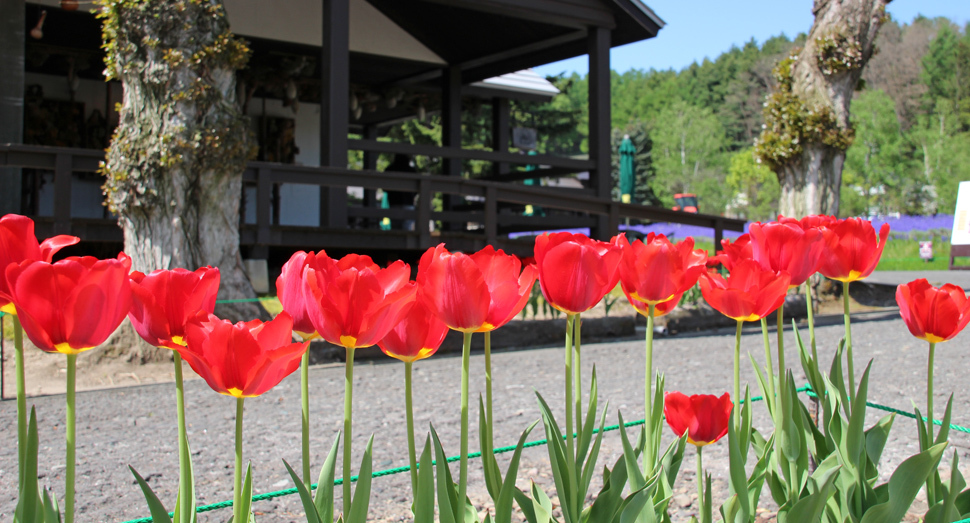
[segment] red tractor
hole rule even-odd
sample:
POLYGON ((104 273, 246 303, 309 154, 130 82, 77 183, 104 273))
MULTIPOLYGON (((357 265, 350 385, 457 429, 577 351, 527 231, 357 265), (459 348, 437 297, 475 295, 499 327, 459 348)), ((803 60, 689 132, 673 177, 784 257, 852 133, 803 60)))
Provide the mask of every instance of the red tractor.
POLYGON ((671 210, 680 211, 691 213, 698 213, 698 203, 696 194, 686 193, 678 193, 674 195, 676 204, 671 210))

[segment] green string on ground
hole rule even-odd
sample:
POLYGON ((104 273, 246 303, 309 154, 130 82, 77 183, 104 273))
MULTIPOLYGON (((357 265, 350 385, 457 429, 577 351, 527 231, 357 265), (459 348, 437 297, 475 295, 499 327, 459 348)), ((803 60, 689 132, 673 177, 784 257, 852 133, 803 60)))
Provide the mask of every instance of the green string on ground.
MULTIPOLYGON (((289 488, 255 495, 252 499, 254 502, 276 498, 298 493, 297 488, 289 488)), ((915 414, 891 407, 867 401, 867 406, 888 412, 899 414, 905 417, 916 419, 915 414)), ((375 478, 409 472, 411 466, 402 466, 373 472, 371 477, 375 478)), ((232 506, 232 500, 197 507, 197 513, 207 512, 232 506)), ((545 445, 549 442, 546 438, 524 443, 523 448, 529 448, 545 445)), ((511 452, 517 448, 513 445, 492 449, 495 454, 511 452)), ((817 397, 809 384, 797 389, 797 392, 803 392, 812 397, 817 397)), ((950 424, 951 430, 970 434, 970 429, 956 424, 950 424)), ((122 523, 152 523, 152 519, 149 517, 126 521, 122 523)), ((624 427, 631 427, 644 424, 644 419, 623 424, 624 427)), ((617 431, 621 426, 617 424, 604 427, 603 432, 617 431)), ((473 452, 468 454, 469 459, 481 458, 481 452, 473 452)), ((450 456, 446 461, 451 463, 459 460, 461 456, 450 456)), ((343 485, 343 478, 339 478, 334 481, 334 486, 343 485)), ((752 402, 763 400, 763 396, 755 396, 751 398, 752 402)), ((970 523, 970 518, 954 522, 957 523, 970 523)), ((941 420, 933 420, 934 424, 942 426, 941 420)), ((351 482, 356 482, 359 476, 351 476, 351 482)), ((312 484, 310 489, 316 489, 317 484, 312 484)), ((600 429, 594 429, 594 434, 598 433, 600 429)), ((745 400, 741 400, 742 405, 745 400)), ((926 421, 926 417, 922 418, 926 421)))

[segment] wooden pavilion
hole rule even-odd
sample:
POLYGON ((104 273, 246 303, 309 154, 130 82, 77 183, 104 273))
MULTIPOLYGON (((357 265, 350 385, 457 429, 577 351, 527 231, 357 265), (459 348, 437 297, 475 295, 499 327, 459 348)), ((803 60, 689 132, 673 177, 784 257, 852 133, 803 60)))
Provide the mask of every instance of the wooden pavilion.
MULTIPOLYGON (((717 240, 724 229, 741 230, 742 222, 717 216, 682 213, 612 201, 610 139, 610 48, 656 36, 665 23, 639 0, 287 0, 224 0, 233 31, 250 41, 254 52, 249 69, 241 74, 240 94, 260 133, 260 157, 245 170, 240 242, 245 258, 271 259, 299 248, 393 253, 418 252, 444 240, 452 249, 472 250, 491 244, 519 254, 531 254, 531 241, 508 238, 510 232, 583 227, 599 239, 612 236, 623 219, 679 222, 711 227, 717 240), (585 54, 589 56, 589 153, 586 159, 510 152, 509 99, 548 96, 534 76, 516 71, 585 54), (440 111, 442 134, 438 145, 417 145, 380 139, 388 125, 440 111), (490 144, 462 144, 462 109, 472 101, 491 106, 490 144), (379 153, 440 158, 440 174, 377 172, 379 153), (417 205, 382 209, 374 197, 377 189, 417 194, 417 205), (523 179, 573 177, 583 186, 574 188, 523 185, 523 179), (384 217, 418 224, 411 229, 382 230, 378 225, 384 217), (490 163, 487 174, 474 177, 463 167, 471 159, 490 163), (543 217, 521 212, 524 205, 541 206, 548 211, 543 217), (351 169, 347 151, 362 151, 362 163, 351 169), (298 219, 285 216, 293 208, 301 209, 298 219), (539 170, 524 172, 525 165, 540 165, 539 170)), ((0 213, 17 212, 34 217, 40 236, 70 232, 89 242, 121 243, 121 231, 100 206, 97 171, 121 95, 120 84, 104 83, 99 21, 89 12, 64 10, 58 0, 0 0, 0 213)))

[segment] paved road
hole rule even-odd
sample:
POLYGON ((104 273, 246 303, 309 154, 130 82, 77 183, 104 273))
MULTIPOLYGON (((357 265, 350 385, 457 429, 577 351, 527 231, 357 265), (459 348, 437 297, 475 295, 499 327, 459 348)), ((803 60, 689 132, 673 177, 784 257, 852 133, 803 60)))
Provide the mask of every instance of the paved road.
MULTIPOLYGON (((78 522, 119 521, 147 515, 141 495, 126 468, 129 463, 147 477, 167 504, 172 504, 177 476, 176 433, 172 385, 153 385, 78 394, 78 522)), ((246 401, 245 457, 253 463, 257 493, 291 486, 280 459, 299 467, 299 379, 295 374, 266 395, 246 401)), ((541 392, 553 407, 562 407, 562 348, 548 348, 495 354, 496 445, 512 443, 522 429, 538 417, 533 389, 541 392)), ((900 320, 857 322, 854 328, 858 374, 868 358, 876 358, 870 389, 870 401, 906 408, 912 400, 923 403, 926 352, 924 344, 912 338, 900 320)), ((391 362, 361 364, 355 372, 355 454, 359 457, 370 434, 375 434, 374 455, 375 470, 406 464, 402 364, 391 362)), ((187 413, 200 504, 211 503, 232 497, 234 400, 214 393, 200 379, 186 383, 187 413)), ((656 346, 655 367, 666 372, 668 389, 691 393, 721 393, 732 388, 733 330, 659 339, 656 346)), ((642 341, 584 345, 584 371, 587 376, 596 363, 602 402, 609 401, 608 423, 614 423, 619 408, 628 420, 642 418, 643 372, 642 341)), ((459 357, 437 357, 415 365, 415 398, 417 423, 420 433, 433 420, 449 453, 458 453, 459 357)), ((312 368, 313 466, 315 474, 342 422, 343 368, 331 366, 312 368)), ((970 426, 970 396, 962 391, 970 361, 967 333, 937 350, 937 404, 941 410, 948 392, 956 390, 954 422, 970 426)), ((63 492, 63 395, 31 399, 39 411, 42 480, 63 492)), ((9 443, 0 448, 0 519, 8 520, 14 507, 16 467, 14 437, 15 403, 0 402, 0 422, 9 443)), ((371 511, 372 521, 406 521, 409 479, 407 474, 375 479, 371 511)), ((916 451, 914 422, 899 417, 883 460, 894 465, 916 451)), ((259 522, 303 521, 296 496, 255 503, 259 522)), ((544 446, 525 451, 520 475, 522 487, 530 477, 553 492, 544 446)), ((718 504, 722 499, 727 464, 725 444, 716 444, 705 453, 705 462, 715 474, 718 504)), ((687 520, 693 483, 692 466, 686 466, 677 488, 684 493, 676 505, 679 519, 687 520)), ((818 329, 820 353, 829 360, 843 329, 837 325, 818 329)), ((489 505, 476 460, 472 462, 470 496, 481 508, 489 505)), ((614 462, 621 448, 616 431, 605 436, 600 465, 614 462)), ((484 392, 483 357, 472 357, 472 397, 484 392)), ((760 361, 763 356, 760 332, 752 331, 743 336, 743 348, 760 361)), ((952 443, 965 456, 970 440, 965 434, 955 434, 952 443)), ((199 521, 225 521, 228 510, 206 513, 199 521)), ((788 362, 796 363, 793 334, 788 332, 788 362)), ((758 408, 756 422, 764 428, 768 417, 758 408)), ((754 380, 749 364, 742 365, 744 379, 754 380)), ((471 449, 477 449, 477 432, 472 432, 471 449)), ((471 408, 472 420, 477 419, 478 406, 471 408)))

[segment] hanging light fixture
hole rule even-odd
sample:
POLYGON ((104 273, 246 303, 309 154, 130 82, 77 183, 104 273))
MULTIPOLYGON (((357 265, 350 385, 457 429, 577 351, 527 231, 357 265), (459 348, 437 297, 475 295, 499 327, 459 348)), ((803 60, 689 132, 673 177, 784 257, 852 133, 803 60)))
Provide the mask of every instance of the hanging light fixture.
POLYGON ((43 27, 47 14, 46 10, 42 10, 38 21, 34 28, 30 30, 30 36, 35 39, 39 40, 43 38, 43 27))
POLYGON ((417 108, 417 117, 419 121, 424 122, 426 118, 427 114, 426 115, 426 110, 423 104, 419 104, 417 108))
POLYGON ((288 82, 286 86, 286 91, 285 89, 287 99, 292 100, 296 100, 298 94, 298 90, 295 81, 291 79, 288 82))
POLYGON ((79 0, 60 0, 60 7, 67 11, 76 11, 79 7, 79 0))
POLYGON ((355 93, 351 92, 350 103, 350 109, 356 113, 359 107, 359 101, 355 93))

